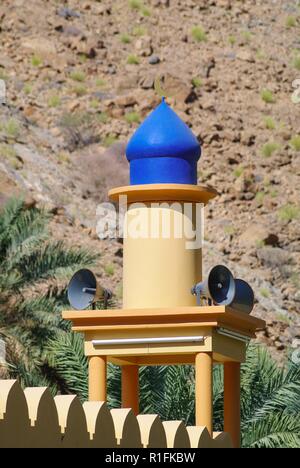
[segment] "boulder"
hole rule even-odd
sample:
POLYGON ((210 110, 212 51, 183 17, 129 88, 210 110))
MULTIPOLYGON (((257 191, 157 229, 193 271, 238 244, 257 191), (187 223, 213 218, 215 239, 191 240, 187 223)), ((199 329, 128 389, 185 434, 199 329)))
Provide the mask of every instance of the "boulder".
POLYGON ((258 248, 257 255, 258 259, 260 260, 263 265, 270 267, 280 267, 289 263, 291 258, 290 253, 278 247, 276 247, 266 246, 259 249, 258 248))
POLYGON ((278 235, 272 232, 272 230, 267 226, 262 224, 254 223, 247 228, 242 234, 239 238, 239 242, 242 246, 247 247, 258 247, 262 245, 266 245, 275 246, 278 244, 279 240, 278 235))
POLYGON ((150 36, 143 36, 137 40, 135 44, 135 48, 139 54, 139 55, 144 56, 149 56, 151 55, 153 51, 152 44, 152 40, 150 36))

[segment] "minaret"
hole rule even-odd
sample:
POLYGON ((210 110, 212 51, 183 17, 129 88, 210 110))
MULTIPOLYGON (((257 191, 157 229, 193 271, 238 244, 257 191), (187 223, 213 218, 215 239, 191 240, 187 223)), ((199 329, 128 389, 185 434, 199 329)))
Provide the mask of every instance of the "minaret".
POLYGON ((214 189, 197 184, 197 163, 202 152, 199 143, 189 128, 163 100, 135 132, 128 144, 126 154, 130 164, 130 185, 113 189, 109 193, 110 199, 117 204, 125 201, 123 271, 123 305, 122 309, 70 311, 63 312, 64 318, 72 321, 74 331, 83 332, 85 337, 85 353, 89 360, 89 401, 106 400, 106 375, 107 361, 122 367, 122 408, 132 408, 135 414, 139 414, 139 366, 150 365, 195 364, 195 412, 196 426, 205 427, 213 438, 213 364, 224 365, 224 429, 231 435, 234 447, 238 447, 240 443, 240 363, 245 361, 247 343, 266 325, 263 321, 242 312, 221 304, 197 305, 196 298, 191 293, 191 288, 202 279, 202 247, 201 242, 203 230, 202 209, 217 193, 214 189))
POLYGON ((201 154, 200 144, 189 128, 164 101, 150 114, 136 131, 128 143, 126 154, 130 164, 130 186, 111 190, 109 194, 111 199, 118 202, 120 196, 127 196, 128 206, 125 221, 125 230, 123 262, 123 308, 165 307, 190 306, 195 305, 195 299, 191 294, 191 286, 202 280, 202 256, 201 239, 203 227, 201 223, 201 208, 212 198, 216 196, 217 191, 205 187, 197 186, 197 163, 201 154), (130 229, 139 220, 142 225, 139 233, 130 229), (190 246, 193 240, 189 237, 193 231, 198 240, 198 245, 190 246))
MULTIPOLYGON (((114 189, 109 192, 111 200, 118 202, 120 196, 127 196, 127 210, 124 227, 123 260, 123 309, 168 308, 197 305, 195 298, 191 293, 191 286, 202 279, 201 208, 218 193, 209 187, 197 186, 197 163, 201 154, 200 144, 190 129, 167 104, 163 98, 161 103, 144 121, 133 135, 127 146, 126 155, 130 165, 130 186, 114 189), (195 232, 194 239, 198 238, 200 244, 188 249, 192 240, 189 236, 191 232, 195 232), (142 235, 131 229, 137 219, 140 224, 142 235)), ((137 409, 138 393, 138 366, 122 366, 122 396, 123 404, 137 409)), ((211 380, 212 356, 210 353, 199 358, 199 367, 205 368, 201 372, 204 378, 205 372, 211 380)), ((201 422, 206 425, 207 420, 211 421, 212 407, 207 407, 204 411, 199 409, 201 422)))

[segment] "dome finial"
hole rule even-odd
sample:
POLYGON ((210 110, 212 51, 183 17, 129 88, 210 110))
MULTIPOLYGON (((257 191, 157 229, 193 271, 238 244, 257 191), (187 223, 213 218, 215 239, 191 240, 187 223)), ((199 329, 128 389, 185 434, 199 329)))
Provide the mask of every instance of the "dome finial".
POLYGON ((160 104, 150 114, 138 128, 130 140, 127 146, 126 153, 127 158, 130 163, 130 181, 132 185, 140 184, 163 183, 192 184, 197 184, 197 162, 201 154, 201 148, 197 139, 190 129, 170 107, 165 101, 164 95, 160 104))

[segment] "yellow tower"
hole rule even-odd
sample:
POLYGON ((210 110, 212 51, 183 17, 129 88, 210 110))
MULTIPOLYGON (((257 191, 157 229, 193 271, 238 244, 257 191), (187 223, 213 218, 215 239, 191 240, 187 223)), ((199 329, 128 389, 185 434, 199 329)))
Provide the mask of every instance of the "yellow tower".
POLYGON ((190 130, 164 101, 150 115, 132 137, 127 148, 127 157, 130 163, 131 185, 110 190, 109 197, 116 204, 126 201, 126 211, 124 222, 123 308, 111 310, 68 311, 63 313, 64 318, 72 321, 74 330, 85 334, 85 353, 89 358, 89 399, 96 400, 106 400, 106 367, 108 361, 122 366, 122 407, 131 407, 137 415, 139 411, 139 365, 195 364, 195 410, 197 426, 206 426, 212 436, 213 394, 212 396, 213 364, 224 364, 224 430, 231 434, 234 446, 238 447, 240 442, 240 363, 245 360, 246 345, 265 324, 261 320, 223 305, 197 305, 195 296, 191 295, 191 288, 202 280, 202 267, 203 207, 218 194, 214 189, 197 185, 197 163, 201 152, 199 143, 190 130))

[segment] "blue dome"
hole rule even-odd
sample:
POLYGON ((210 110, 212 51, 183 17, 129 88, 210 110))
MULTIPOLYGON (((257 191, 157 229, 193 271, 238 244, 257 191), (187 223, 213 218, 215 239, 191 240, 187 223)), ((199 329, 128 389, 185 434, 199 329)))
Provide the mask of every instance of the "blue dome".
POLYGON ((167 104, 164 99, 159 106, 149 115, 136 131, 130 140, 127 146, 126 153, 127 158, 130 163, 130 184, 168 183, 191 184, 197 184, 197 163, 201 154, 201 148, 197 139, 189 128, 167 104))

